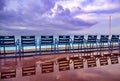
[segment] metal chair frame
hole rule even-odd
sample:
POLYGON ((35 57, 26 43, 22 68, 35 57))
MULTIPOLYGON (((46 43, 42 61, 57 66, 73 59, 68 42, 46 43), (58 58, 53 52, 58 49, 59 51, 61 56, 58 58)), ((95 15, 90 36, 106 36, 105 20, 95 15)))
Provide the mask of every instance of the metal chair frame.
POLYGON ((0 54, 1 52, 1 48, 5 49, 4 50, 4 56, 6 53, 6 49, 4 48, 9 47, 15 47, 15 52, 14 53, 16 56, 17 52, 18 41, 19 40, 15 41, 15 37, 13 36, 0 36, 0 54))
POLYGON ((97 35, 88 35, 88 37, 86 41, 86 44, 87 52, 91 51, 90 52, 98 51, 98 42, 97 35), (96 50, 94 50, 94 46, 96 46, 96 50))
POLYGON ((51 36, 41 36, 41 39, 39 41, 40 45, 39 43, 39 49, 41 55, 42 53, 43 52, 53 52, 51 51, 55 52, 55 47, 54 36, 50 35, 51 36), (44 51, 42 51, 42 46, 46 46, 46 50, 44 51), (49 45, 51 50, 47 50, 47 45, 48 47, 49 45))
MULTIPOLYGON (((110 40, 110 46, 112 51, 113 50, 117 48, 114 48, 114 45, 117 44, 118 46, 117 47, 119 47, 119 35, 112 35, 111 40, 110 40)), ((118 48, 117 49, 118 49, 118 48)))
POLYGON ((83 49, 84 51, 83 47, 85 47, 85 42, 84 35, 74 35, 74 40, 73 38, 72 44, 73 52, 76 50, 78 50, 79 53, 81 50, 81 53, 83 49), (75 44, 76 46, 76 43, 78 48, 76 49, 74 47, 75 44))
POLYGON ((37 55, 37 39, 36 41, 35 36, 21 36, 21 44, 20 49, 21 47, 20 52, 20 53, 24 54, 24 48, 28 46, 34 46, 35 48, 35 52, 37 55))
POLYGON ((64 51, 70 50, 69 51, 70 53, 71 49, 71 44, 72 40, 69 35, 60 35, 57 41, 57 38, 56 41, 56 47, 57 45, 56 49, 58 54, 60 50, 59 49, 59 45, 64 45, 65 46, 65 50, 64 51))

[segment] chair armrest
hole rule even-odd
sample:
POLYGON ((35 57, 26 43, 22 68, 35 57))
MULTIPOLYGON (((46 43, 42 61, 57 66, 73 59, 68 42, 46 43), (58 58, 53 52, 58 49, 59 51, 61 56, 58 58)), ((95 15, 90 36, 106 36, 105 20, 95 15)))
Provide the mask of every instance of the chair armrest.
POLYGON ((70 43, 73 43, 73 41, 70 37, 70 43))
POLYGON ((88 41, 86 39, 82 39, 84 40, 84 44, 85 43, 88 41))
POLYGON ((55 37, 55 44, 58 44, 58 41, 55 37))
POLYGON ((37 47, 37 39, 35 39, 35 44, 37 47))
POLYGON ((41 45, 41 39, 39 39, 39 45, 41 45))
POLYGON ((97 42, 100 43, 100 39, 97 39, 97 42))
POLYGON ((120 39, 117 41, 120 42, 120 39))
POLYGON ((108 41, 109 42, 111 43, 111 40, 109 38, 108 41))
POLYGON ((20 43, 19 39, 17 39, 17 42, 16 40, 15 45, 19 45, 20 43))

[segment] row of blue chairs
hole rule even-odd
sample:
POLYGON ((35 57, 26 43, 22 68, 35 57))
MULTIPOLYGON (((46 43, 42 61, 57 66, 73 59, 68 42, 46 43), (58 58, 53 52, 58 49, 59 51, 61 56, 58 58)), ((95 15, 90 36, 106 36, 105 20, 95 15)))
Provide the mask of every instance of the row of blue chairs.
POLYGON ((15 47, 15 54, 20 53, 20 54, 25 53, 25 47, 27 47, 34 46, 35 50, 35 55, 39 51, 40 54, 42 54, 42 52, 48 52, 59 53, 60 51, 75 52, 77 50, 78 52, 83 51, 83 52, 88 51, 99 51, 103 49, 103 50, 107 49, 108 50, 116 49, 116 46, 119 50, 120 46, 119 35, 112 35, 110 39, 109 36, 110 35, 101 35, 100 38, 97 38, 97 35, 88 35, 88 36, 86 39, 84 35, 74 35, 74 36, 72 39, 71 36, 67 35, 60 35, 62 36, 58 36, 58 38, 56 38, 53 36, 41 36, 40 40, 39 41, 34 37, 36 36, 21 36, 21 37, 20 41, 18 38, 16 41, 15 36, 0 36, 0 53, 4 53, 5 55, 6 51, 6 47, 15 47), (46 47, 47 49, 47 45, 50 50, 45 50, 46 47), (37 46, 38 44, 39 46, 39 50, 38 50, 37 46), (64 49, 60 47, 64 46, 64 49), (43 47, 46 46, 45 48, 43 47), (4 50, 1 49, 3 48, 4 50), (61 45, 63 46, 60 46, 61 45))

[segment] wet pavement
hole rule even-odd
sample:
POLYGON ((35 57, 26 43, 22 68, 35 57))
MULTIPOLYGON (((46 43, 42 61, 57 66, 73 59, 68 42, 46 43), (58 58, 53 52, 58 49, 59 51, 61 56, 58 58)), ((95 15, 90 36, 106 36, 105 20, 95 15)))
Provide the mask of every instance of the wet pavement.
POLYGON ((72 54, 66 55, 68 54, 63 54, 61 55, 56 55, 38 56, 29 57, 19 58, 8 58, 0 59, 0 81, 120 81, 120 57, 117 55, 102 55, 97 55, 95 56, 86 54, 88 55, 82 56, 79 54, 74 55, 72 54))

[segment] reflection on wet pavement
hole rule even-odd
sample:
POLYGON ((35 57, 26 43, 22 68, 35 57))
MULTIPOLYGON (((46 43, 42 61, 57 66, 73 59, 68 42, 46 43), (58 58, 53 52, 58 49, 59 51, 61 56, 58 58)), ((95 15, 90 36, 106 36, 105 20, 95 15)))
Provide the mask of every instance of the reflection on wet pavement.
POLYGON ((83 59, 78 57, 72 57, 69 59, 72 59, 74 67, 74 69, 79 69, 84 67, 83 63, 83 59))
POLYGON ((36 56, 32 57, 16 58, 12 58, 0 59, 0 77, 1 75, 0 81, 49 81, 47 80, 52 81, 120 81, 119 75, 120 77, 120 70, 119 72, 120 66, 119 61, 120 63, 120 57, 116 55, 102 56, 95 56, 91 55, 87 56, 71 55, 52 55, 50 56, 36 56))
POLYGON ((49 73, 54 71, 54 63, 52 62, 48 62, 41 64, 41 72, 44 73, 49 73))
POLYGON ((34 66, 28 66, 30 67, 26 67, 22 68, 22 76, 26 76, 35 75, 36 71, 36 67, 34 66))

